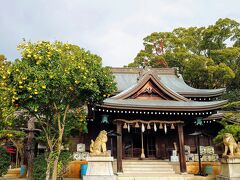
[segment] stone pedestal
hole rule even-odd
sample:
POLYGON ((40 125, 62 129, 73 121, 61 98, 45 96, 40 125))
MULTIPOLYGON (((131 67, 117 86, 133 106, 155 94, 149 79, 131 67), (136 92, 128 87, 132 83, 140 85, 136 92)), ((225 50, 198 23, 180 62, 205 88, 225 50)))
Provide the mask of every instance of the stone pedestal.
POLYGON ((83 176, 83 180, 116 180, 116 176, 113 173, 112 163, 113 161, 113 157, 106 157, 94 156, 92 157, 87 157, 86 161, 88 161, 88 166, 86 176, 83 176))
POLYGON ((240 157, 231 157, 225 156, 227 157, 223 157, 221 161, 221 169, 220 174, 221 175, 217 176, 217 180, 240 180, 240 157))

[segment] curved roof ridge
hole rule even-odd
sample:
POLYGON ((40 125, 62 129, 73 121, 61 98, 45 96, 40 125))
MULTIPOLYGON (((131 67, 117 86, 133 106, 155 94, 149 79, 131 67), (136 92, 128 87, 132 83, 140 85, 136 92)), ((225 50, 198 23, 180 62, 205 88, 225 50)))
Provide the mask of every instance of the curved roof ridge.
POLYGON ((159 80, 157 72, 155 70, 149 69, 150 70, 145 71, 141 77, 139 78, 138 82, 126 90, 122 92, 121 93, 114 96, 111 98, 120 99, 126 99, 135 93, 139 90, 150 80, 152 80, 157 87, 169 96, 175 100, 180 101, 189 101, 189 99, 188 99, 174 91, 166 86, 160 81, 159 80))
POLYGON ((178 77, 174 75, 158 75, 160 81, 164 84, 169 88, 178 93, 182 95, 191 96, 201 96, 205 97, 218 96, 222 94, 226 89, 227 88, 209 89, 200 89, 194 88, 188 85, 184 80, 181 75, 178 77))

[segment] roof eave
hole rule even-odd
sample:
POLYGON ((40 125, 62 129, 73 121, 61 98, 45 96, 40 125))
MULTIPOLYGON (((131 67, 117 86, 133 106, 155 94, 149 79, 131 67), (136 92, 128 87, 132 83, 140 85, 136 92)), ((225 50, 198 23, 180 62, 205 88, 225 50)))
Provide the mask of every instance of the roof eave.
POLYGON ((203 106, 167 106, 149 106, 135 105, 129 104, 121 105, 113 103, 104 103, 101 105, 97 105, 104 108, 121 109, 142 110, 146 110, 163 111, 190 111, 188 112, 197 111, 209 111, 221 109, 221 108, 229 101, 225 100, 216 104, 203 106))
POLYGON ((206 93, 198 92, 177 92, 180 94, 187 97, 217 97, 222 95, 226 90, 226 88, 222 88, 220 89, 216 89, 216 91, 210 92, 204 92, 206 93))

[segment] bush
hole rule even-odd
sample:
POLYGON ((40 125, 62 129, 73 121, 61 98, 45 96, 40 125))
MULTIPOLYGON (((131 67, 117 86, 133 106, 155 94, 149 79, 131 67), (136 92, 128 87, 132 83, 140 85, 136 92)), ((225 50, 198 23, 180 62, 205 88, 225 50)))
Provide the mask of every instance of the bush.
POLYGON ((35 180, 44 180, 46 176, 46 172, 47 166, 45 154, 41 154, 37 156, 34 160, 33 173, 33 177, 34 175, 35 180))
POLYGON ((224 129, 223 129, 217 133, 219 134, 214 138, 214 142, 217 143, 222 143, 223 141, 223 137, 225 133, 231 133, 236 141, 239 141, 240 139, 240 125, 234 124, 230 125, 225 125, 224 129))
MULTIPOLYGON (((39 154, 34 160, 33 175, 35 179, 36 180, 44 180, 46 176, 46 172, 47 166, 46 157, 49 155, 45 154, 39 154)), ((73 160, 72 159, 71 153, 68 151, 62 151, 59 158, 58 167, 58 176, 62 176, 65 172, 66 174, 66 169, 69 161, 73 160)), ((51 162, 51 167, 52 165, 53 167, 53 162, 51 162)), ((52 174, 52 167, 51 168, 51 173, 49 174, 52 174)))
POLYGON ((0 148, 0 177, 6 174, 10 165, 10 157, 5 148, 1 147, 0 148))
POLYGON ((237 102, 232 102, 227 104, 227 105, 224 106, 224 110, 227 111, 236 111, 240 110, 240 101, 235 101, 237 102))
POLYGON ((62 151, 59 158, 58 169, 58 176, 62 177, 67 171, 68 164, 72 159, 72 153, 71 153, 68 151, 62 151))

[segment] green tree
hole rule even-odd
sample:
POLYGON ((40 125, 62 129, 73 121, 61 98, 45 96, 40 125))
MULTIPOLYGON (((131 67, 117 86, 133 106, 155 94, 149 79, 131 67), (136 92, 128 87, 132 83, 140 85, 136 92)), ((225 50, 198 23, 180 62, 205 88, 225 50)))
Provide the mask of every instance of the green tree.
POLYGON ((25 127, 26 123, 27 122, 23 119, 17 119, 14 113, 16 111, 16 107, 12 105, 10 92, 11 90, 7 84, 8 82, 8 78, 7 78, 10 72, 9 69, 11 65, 11 63, 7 61, 4 55, 0 55, 0 94, 1 92, 0 101, 0 140, 4 140, 8 142, 12 142, 14 146, 15 146, 17 150, 16 155, 16 167, 19 167, 19 165, 23 164, 23 143, 24 137, 27 135, 20 129, 25 127))
POLYGON ((197 88, 208 88, 227 87, 228 90, 233 89, 240 88, 240 76, 239 63, 240 51, 239 47, 240 37, 240 27, 237 21, 226 18, 224 19, 220 19, 213 25, 202 27, 177 28, 170 32, 155 32, 143 39, 144 49, 139 52, 132 63, 129 64, 130 67, 142 67, 145 65, 153 67, 167 67, 162 64, 164 60, 169 67, 179 67, 180 73, 182 73, 185 80, 191 85, 197 88))
POLYGON ((7 77, 7 86, 10 90, 12 104, 20 109, 27 110, 30 115, 36 119, 44 133, 48 147, 49 153, 47 166, 46 179, 50 178, 50 161, 54 162, 52 177, 55 180, 57 177, 57 170, 59 158, 62 148, 63 137, 66 126, 72 118, 77 119, 83 130, 86 130, 86 123, 84 113, 83 106, 90 103, 101 102, 104 98, 109 96, 115 89, 115 84, 109 68, 102 67, 101 58, 77 46, 66 43, 56 42, 52 43, 44 41, 34 43, 24 42, 17 47, 21 52, 22 58, 16 61, 9 67, 7 77))
POLYGON ((219 131, 217 136, 214 139, 215 142, 218 143, 222 143, 223 137, 225 133, 231 133, 234 137, 236 141, 239 141, 240 139, 240 113, 238 112, 233 112, 229 113, 225 113, 224 115, 224 118, 222 119, 221 124, 222 124, 224 128, 220 131, 219 131))
POLYGON ((11 125, 11 122, 9 121, 4 120, 14 112, 14 107, 11 107, 11 101, 10 96, 8 92, 10 90, 8 86, 7 85, 8 69, 11 64, 10 63, 6 61, 6 59, 4 55, 0 55, 0 94, 1 92, 0 101, 0 131, 2 128, 3 130, 6 124, 11 125))
POLYGON ((6 174, 10 165, 10 157, 6 150, 5 148, 4 150, 4 148, 0 146, 0 177, 5 174, 6 174))

